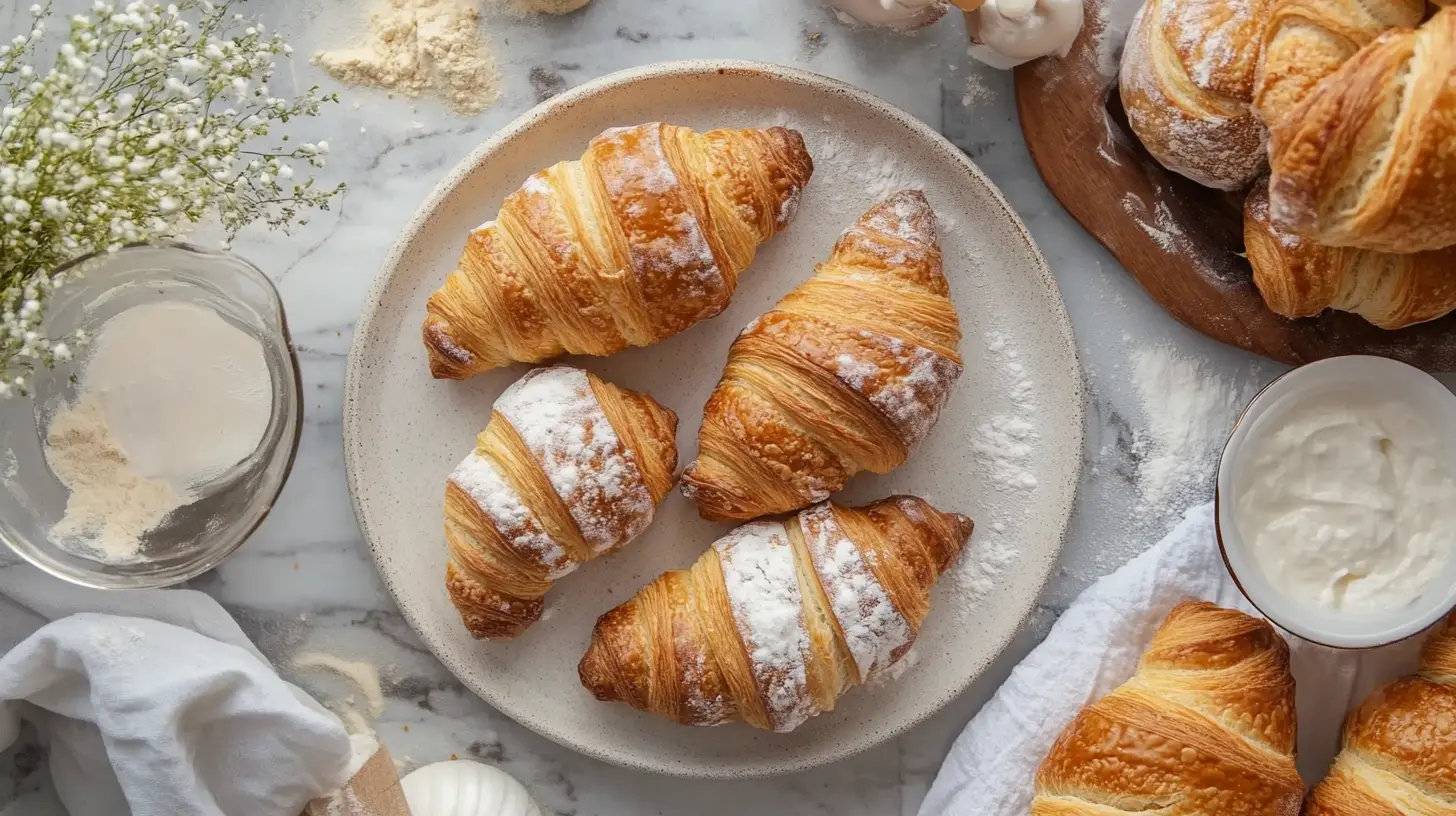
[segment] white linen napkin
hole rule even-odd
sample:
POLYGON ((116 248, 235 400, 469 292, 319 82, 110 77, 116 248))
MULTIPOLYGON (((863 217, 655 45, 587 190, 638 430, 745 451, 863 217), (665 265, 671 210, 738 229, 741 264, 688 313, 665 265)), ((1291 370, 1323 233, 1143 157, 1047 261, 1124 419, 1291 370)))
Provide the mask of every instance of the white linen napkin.
MULTIPOLYGON (((1227 573, 1214 534, 1212 503, 1189 510, 1179 525, 1155 546, 1087 589, 1062 615, 1044 642, 1032 651, 956 740, 920 809, 919 816, 1023 816, 1028 813, 1036 770, 1058 735, 1080 709, 1130 678, 1142 653, 1164 616, 1182 600, 1204 600, 1254 613, 1227 573)), ((1291 645, 1293 673, 1296 681, 1300 772, 1309 784, 1321 779, 1338 749, 1339 733, 1346 712, 1379 684, 1414 669, 1422 637, 1383 649, 1360 652, 1337 651, 1307 643, 1285 634, 1291 645)))
MULTIPOLYGON (((338 718, 296 687, 283 681, 223 608, 203 593, 184 590, 108 592, 75 587, 21 563, 0 568, 0 715, 0 749, 14 741, 17 716, 34 723, 48 746, 51 777, 60 802, 71 816, 224 816, 297 816, 309 799, 341 786, 348 778, 352 744, 338 718)), ((18 802, 17 812, 46 812, 18 802)))

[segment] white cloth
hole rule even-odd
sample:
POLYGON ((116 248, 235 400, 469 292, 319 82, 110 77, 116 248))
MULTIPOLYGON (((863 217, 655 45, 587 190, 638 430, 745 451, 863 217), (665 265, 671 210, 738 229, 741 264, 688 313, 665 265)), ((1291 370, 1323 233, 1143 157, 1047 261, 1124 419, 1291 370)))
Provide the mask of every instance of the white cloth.
MULTIPOLYGON (((1202 599, 1253 613, 1228 574, 1216 544, 1211 504, 1189 510, 1182 522, 1158 544, 1086 590, 1059 619, 1044 642, 1029 654, 955 742, 919 811, 920 816, 1025 816, 1029 809, 1035 772, 1058 735, 1080 709, 1130 678, 1141 654, 1164 617, 1178 602, 1202 599)), ((1291 645, 1293 672, 1296 680, 1300 771, 1308 783, 1322 777, 1338 748, 1339 731, 1346 711, 1377 685, 1414 669, 1420 637, 1376 651, 1344 652, 1317 646, 1286 635, 1291 645)))
POLYGON ((69 816, 297 816, 308 800, 345 783, 351 742, 338 718, 296 687, 283 681, 223 608, 203 593, 184 590, 109 592, 74 587, 22 563, 0 569, 0 737, 16 715, 34 723, 48 747, 52 783, 69 816))

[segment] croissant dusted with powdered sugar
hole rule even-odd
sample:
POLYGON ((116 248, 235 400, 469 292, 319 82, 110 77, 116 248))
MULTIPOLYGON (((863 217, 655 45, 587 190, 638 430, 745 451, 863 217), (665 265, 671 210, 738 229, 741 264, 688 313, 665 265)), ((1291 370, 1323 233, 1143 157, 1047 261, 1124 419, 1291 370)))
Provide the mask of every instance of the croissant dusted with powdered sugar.
POLYGON ((1148 0, 1134 19, 1125 46, 1119 76, 1119 91, 1131 127, 1145 147, 1163 166, 1205 186, 1227 190, 1242 189, 1255 179, 1265 166, 1268 130, 1251 108, 1260 53, 1260 36, 1267 18, 1269 0, 1148 0))
POLYGON ((584 563, 621 547, 647 528, 661 499, 670 490, 676 465, 676 415, 645 395, 617 387, 579 369, 558 366, 533 370, 506 390, 494 405, 491 420, 477 440, 475 449, 448 477, 445 496, 445 531, 449 554, 445 586, 467 629, 481 639, 515 637, 542 615, 543 597, 555 581, 584 563))
POLYGON ((898 191, 868 211, 838 240, 828 261, 817 266, 815 274, 749 325, 732 345, 724 373, 705 407, 697 458, 682 475, 683 492, 697 502, 701 516, 711 520, 746 519, 797 509, 825 499, 861 469, 883 474, 902 464, 933 427, 963 366, 957 351, 961 330, 943 273, 934 213, 921 191, 898 191))
POLYGON ((655 343, 723 310, 759 244, 788 226, 814 167, 799 133, 782 127, 701 132, 658 122, 627 128, 612 128, 593 139, 580 160, 561 162, 530 177, 519 190, 506 197, 497 218, 472 231, 457 269, 429 299, 423 334, 434 376, 458 379, 515 362, 538 362, 566 353, 600 356, 655 343))
POLYGON ((1145 813, 1161 816, 1296 816, 1305 789, 1295 767, 1296 712, 1288 646, 1269 623, 1239 612, 1200 602, 1180 604, 1170 612, 1141 658, 1136 675, 1108 695, 1084 708, 1062 733, 1038 771, 1030 816, 1082 816, 1145 813))
POLYGON ((1247 256, 1252 266, 1254 282, 1271 311, 1289 318, 1313 317, 1328 309, 1352 312, 1383 329, 1396 329, 1436 319, 1456 310, 1456 247, 1411 254, 1391 254, 1349 247, 1327 247, 1281 229, 1270 220, 1267 183, 1259 183, 1246 199, 1244 232, 1247 256))
POLYGON ((1418 674, 1400 678, 1373 692, 1345 722, 1343 747, 1328 776, 1313 789, 1304 809, 1305 816, 1379 816, 1407 814, 1418 816, 1448 816, 1456 811, 1456 618, 1448 618, 1423 646, 1418 674))
POLYGON ((1301 103, 1286 123, 1274 130, 1270 146, 1272 215, 1277 225, 1328 246, 1348 246, 1394 253, 1411 253, 1456 245, 1456 75, 1456 8, 1446 8, 1417 29, 1393 29, 1379 36, 1318 85, 1301 103))
POLYGON ((1255 85, 1254 106, 1264 123, 1271 128, 1286 124, 1295 108, 1321 81, 1384 31, 1393 27, 1418 25, 1426 12, 1426 0, 1272 0, 1269 18, 1263 37, 1263 52, 1255 85))
POLYGON ((706 726, 742 720, 758 728, 786 733, 816 714, 832 710, 841 694, 881 673, 909 652, 930 606, 929 592, 939 576, 955 562, 973 529, 965 516, 940 512, 919 498, 897 495, 854 510, 824 502, 782 521, 757 521, 739 527, 717 541, 689 570, 664 573, 626 602, 600 617, 578 671, 583 685, 601 701, 620 701, 684 724, 706 726))

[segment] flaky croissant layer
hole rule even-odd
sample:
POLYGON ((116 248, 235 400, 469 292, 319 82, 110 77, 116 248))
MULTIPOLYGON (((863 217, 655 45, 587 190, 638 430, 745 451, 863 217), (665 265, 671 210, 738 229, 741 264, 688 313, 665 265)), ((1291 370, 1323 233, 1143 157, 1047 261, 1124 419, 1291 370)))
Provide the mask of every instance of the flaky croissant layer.
POLYGON ((554 582, 586 562, 622 547, 646 529, 657 505, 670 488, 676 463, 676 415, 646 395, 618 388, 574 367, 557 366, 532 370, 501 395, 473 450, 448 478, 445 495, 445 533, 450 555, 445 586, 467 629, 477 638, 514 638, 541 616, 544 596, 554 582))
POLYGON ((753 321, 732 344, 723 375, 704 409, 697 458, 682 474, 683 493, 697 502, 701 516, 711 520, 739 520, 798 509, 827 498, 860 470, 883 473, 901 465, 929 434, 963 369, 957 349, 962 334, 943 269, 934 213, 922 191, 904 189, 874 206, 841 236, 827 261, 818 265, 814 275, 778 302, 773 309, 753 321))
POLYGON ((457 269, 429 299, 423 333, 433 376, 458 379, 515 362, 538 362, 566 353, 601 356, 658 342, 724 309, 759 245, 790 224, 814 168, 799 133, 784 128, 696 131, 659 122, 611 129, 594 138, 580 160, 559 163, 530 177, 519 190, 507 196, 497 217, 471 232, 457 269))
POLYGON ((1296 717, 1288 646, 1268 622, 1201 602, 1181 604, 1171 611, 1143 655, 1135 676, 1105 697, 1085 707, 1061 734, 1038 771, 1030 816, 1076 816, 1119 813, 1156 813, 1162 816, 1296 816, 1305 790, 1294 764, 1296 717))
POLYGON ((601 701, 619 701, 688 725, 715 725, 741 720, 764 730, 791 731, 812 715, 832 710, 841 693, 881 673, 908 652, 930 607, 929 593, 937 578, 955 562, 973 529, 968 517, 940 512, 918 497, 896 496, 854 510, 825 502, 783 520, 756 521, 739 527, 717 541, 689 570, 664 573, 620 606, 600 616, 578 671, 583 685, 601 701))

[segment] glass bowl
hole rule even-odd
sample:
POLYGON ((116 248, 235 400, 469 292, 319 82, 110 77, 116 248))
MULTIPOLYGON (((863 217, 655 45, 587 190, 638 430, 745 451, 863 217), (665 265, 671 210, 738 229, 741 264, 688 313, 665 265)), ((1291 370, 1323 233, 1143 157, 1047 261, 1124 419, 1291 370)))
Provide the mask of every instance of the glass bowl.
POLYGON ((189 302, 212 309, 225 320, 261 342, 273 389, 272 413, 258 448, 247 458, 194 491, 197 500, 171 513, 163 524, 142 539, 142 559, 116 563, 99 560, 97 554, 57 542, 48 532, 64 515, 68 491, 53 474, 43 455, 42 438, 53 414, 75 397, 75 377, 84 368, 85 349, 75 362, 35 372, 25 397, 0 398, 0 539, 22 558, 51 574, 76 584, 105 589, 154 588, 182 582, 215 567, 236 550, 265 518, 286 481, 297 450, 303 420, 299 370, 279 295, 265 275, 245 260, 181 244, 129 247, 112 254, 82 258, 67 267, 67 280, 48 296, 45 327, 51 338, 83 330, 94 337, 104 321, 132 307, 154 302, 189 302))

